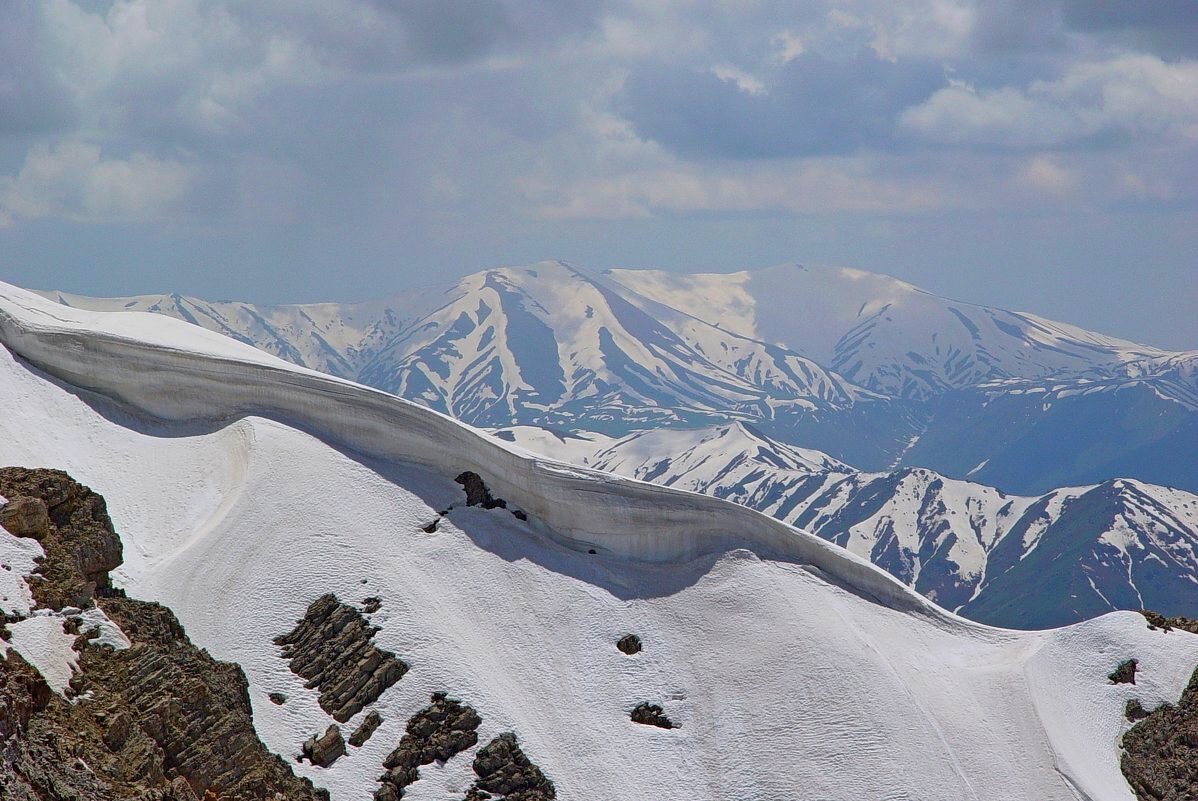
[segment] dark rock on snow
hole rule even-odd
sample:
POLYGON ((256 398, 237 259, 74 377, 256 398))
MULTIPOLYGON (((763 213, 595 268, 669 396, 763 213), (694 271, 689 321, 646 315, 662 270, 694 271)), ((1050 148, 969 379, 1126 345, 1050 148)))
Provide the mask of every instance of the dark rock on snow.
POLYGON ((338 726, 334 724, 329 726, 324 734, 318 737, 314 735, 302 744, 302 758, 309 760, 312 764, 322 767, 328 767, 346 753, 346 745, 338 726))
POLYGON ((1136 674, 1138 663, 1136 659, 1129 659, 1120 663, 1118 666, 1108 677, 1112 684, 1124 684, 1129 683, 1134 685, 1136 682, 1136 674))
POLYGON ((376 711, 370 711, 365 717, 349 738, 349 745, 356 747, 361 747, 373 734, 381 724, 383 720, 380 714, 376 711))
POLYGON ((493 497, 483 480, 478 474, 471 471, 465 471, 458 475, 455 481, 463 486, 467 497, 467 506, 481 506, 485 509, 506 508, 506 501, 493 497))
POLYGON ((634 634, 628 634, 620 639, 616 645, 621 652, 627 655, 632 655, 638 653, 642 650, 642 643, 639 637, 634 634))
POLYGON ((307 681, 307 688, 320 688, 319 705, 338 722, 344 723, 381 695, 407 672, 409 666, 393 654, 376 648, 371 642, 376 631, 356 609, 340 602, 334 594, 326 594, 312 603, 292 631, 275 639, 276 644, 282 646, 282 657, 289 659, 291 671, 307 681))
POLYGON ((675 724, 666 716, 662 707, 658 705, 644 702, 634 707, 630 717, 633 722, 645 725, 650 725, 667 729, 676 728, 675 724))
POLYGON ((529 760, 520 747, 515 734, 510 732, 499 735, 478 751, 472 767, 478 778, 466 795, 465 801, 481 801, 499 795, 509 801, 548 801, 556 797, 555 787, 539 768, 529 760))
POLYGON ((473 708, 449 697, 444 693, 434 693, 429 706, 419 711, 408 720, 406 731, 398 745, 384 760, 385 774, 379 779, 382 784, 373 797, 378 801, 393 801, 402 797, 404 788, 419 779, 418 768, 436 760, 445 761, 478 743, 477 729, 482 720, 473 708))

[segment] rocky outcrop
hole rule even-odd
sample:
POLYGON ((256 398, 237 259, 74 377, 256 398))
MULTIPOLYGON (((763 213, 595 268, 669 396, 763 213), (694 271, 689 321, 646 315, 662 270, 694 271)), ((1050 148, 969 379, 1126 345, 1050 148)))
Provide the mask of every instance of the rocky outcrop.
POLYGON ((1136 675, 1138 664, 1137 660, 1133 659, 1129 659, 1120 663, 1117 667, 1108 677, 1112 684, 1122 684, 1127 683, 1135 685, 1136 681, 1136 675))
POLYGON ((6 528, 15 535, 33 537, 40 541, 45 557, 35 572, 37 579, 29 583, 37 605, 56 610, 69 606, 86 607, 94 595, 104 595, 113 592, 107 574, 122 563, 122 544, 114 530, 102 497, 72 479, 63 471, 10 467, 0 469, 0 494, 10 500, 0 515, 6 528))
POLYGON ((1159 629, 1167 632, 1177 629, 1191 633, 1198 634, 1198 620, 1179 616, 1167 617, 1157 612, 1146 610, 1141 610, 1141 614, 1146 618, 1150 629, 1159 629))
POLYGON ((314 735, 304 742, 301 749, 301 758, 309 760, 314 765, 327 768, 346 753, 346 745, 338 726, 334 724, 329 726, 325 733, 318 737, 314 735))
POLYGON ((312 603, 292 631, 275 639, 276 644, 282 646, 282 655, 289 660, 291 671, 307 681, 307 688, 319 688, 319 705, 339 723, 346 722, 398 681, 408 671, 408 665, 393 654, 376 648, 371 641, 377 629, 369 624, 359 611, 339 601, 334 594, 326 594, 312 603))
POLYGON ((478 778, 465 797, 465 801, 482 801, 498 795, 509 801, 549 801, 556 797, 555 787, 538 766, 532 763, 520 748, 516 735, 510 732, 499 735, 478 751, 473 763, 473 769, 478 778))
POLYGON ((349 745, 356 747, 360 747, 365 744, 381 724, 383 719, 377 711, 370 711, 365 717, 349 738, 349 745))
POLYGON ((1150 712, 1124 734, 1122 741, 1124 751, 1121 761, 1121 770, 1140 801, 1191 801, 1198 786, 1198 671, 1195 672, 1177 705, 1165 704, 1150 712))
POLYGON ((128 649, 92 646, 90 632, 79 633, 79 618, 64 618, 64 630, 77 635, 78 669, 71 681, 74 703, 51 692, 42 677, 13 650, 0 664, 0 800, 112 799, 122 801, 168 801, 285 799, 327 801, 327 793, 296 777, 284 760, 266 750, 254 731, 246 677, 238 665, 220 662, 192 644, 172 612, 161 605, 126 598, 110 587, 108 571, 121 564, 121 547, 100 497, 57 470, 0 469, 0 492, 9 498, 34 498, 43 501, 50 522, 41 540, 46 555, 31 586, 38 603, 56 609, 97 604, 131 641, 128 649))
POLYGON ((406 731, 398 745, 384 760, 385 773, 380 779, 382 785, 374 794, 375 801, 396 801, 403 797, 403 790, 419 778, 419 767, 437 760, 446 761, 478 743, 477 729, 482 719, 472 707, 450 698, 444 693, 434 693, 429 706, 419 711, 408 720, 406 731))
POLYGON ((620 639, 616 644, 617 648, 623 653, 630 656, 640 652, 642 649, 642 643, 639 637, 634 634, 628 634, 620 639))
POLYGON ((633 709, 630 716, 632 722, 667 729, 677 728, 675 724, 666 716, 662 707, 658 705, 642 702, 633 709))

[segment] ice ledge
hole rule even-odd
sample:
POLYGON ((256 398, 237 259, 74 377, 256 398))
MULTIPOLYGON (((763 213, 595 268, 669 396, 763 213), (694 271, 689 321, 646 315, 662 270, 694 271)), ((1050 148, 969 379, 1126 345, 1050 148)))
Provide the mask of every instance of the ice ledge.
POLYGON ((329 443, 374 459, 417 463, 452 478, 467 469, 479 473, 496 492, 532 515, 568 546, 656 562, 680 561, 745 547, 760 556, 812 565, 832 580, 871 596, 885 605, 963 624, 963 620, 939 608, 871 563, 821 539, 752 510, 722 500, 576 467, 531 455, 439 413, 376 390, 291 365, 247 346, 173 319, 143 313, 82 311, 58 305, 24 290, 0 282, 0 342, 17 355, 62 381, 113 398, 154 416, 172 421, 199 420, 227 422, 246 415, 262 416, 306 430, 329 443))

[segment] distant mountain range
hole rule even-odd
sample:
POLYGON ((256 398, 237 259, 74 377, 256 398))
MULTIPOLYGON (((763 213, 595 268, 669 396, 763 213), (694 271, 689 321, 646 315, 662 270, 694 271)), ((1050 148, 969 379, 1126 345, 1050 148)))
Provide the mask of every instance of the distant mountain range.
MULTIPOLYGON (((42 294, 66 305, 94 310, 140 310, 171 316, 232 337, 303 366, 362 382, 485 428, 537 427, 581 438, 580 454, 593 466, 728 497, 804 527, 868 556, 937 601, 972 617, 1006 625, 1045 625, 1086 617, 1104 609, 1157 605, 1171 613, 1198 614, 1191 501, 1198 489, 1198 352, 1171 353, 1021 313, 940 298, 894 278, 845 268, 786 265, 755 272, 697 275, 621 270, 595 274, 562 262, 481 271, 454 283, 363 303, 262 306, 170 295, 99 299, 49 292, 42 294), (716 476, 711 465, 742 465, 716 476), (611 451, 603 455, 591 447, 602 440, 611 451)), ((551 452, 568 457, 559 441, 551 452)))
POLYGON ((646 431, 616 438, 590 433, 575 434, 525 426, 496 430, 495 435, 527 449, 602 470, 732 500, 809 531, 867 558, 943 606, 978 621, 1004 627, 1039 628, 1062 625, 1117 609, 1160 608, 1198 617, 1198 495, 1132 480, 1114 479, 1092 486, 1064 488, 1036 497, 1008 495, 985 485, 948 478, 923 468, 906 468, 890 473, 861 473, 819 452, 786 446, 741 423, 707 429, 646 431))

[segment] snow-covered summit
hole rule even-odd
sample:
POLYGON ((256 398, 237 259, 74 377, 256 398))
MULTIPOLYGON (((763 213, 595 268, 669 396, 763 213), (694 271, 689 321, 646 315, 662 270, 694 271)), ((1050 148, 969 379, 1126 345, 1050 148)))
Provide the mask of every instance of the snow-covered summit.
POLYGON ((784 346, 835 371, 863 387, 890 395, 919 398, 1001 377, 1036 378, 1100 373, 1130 360, 1165 356, 1165 352, 1029 314, 945 299, 894 278, 850 268, 789 264, 761 270, 721 274, 681 274, 657 271, 613 270, 608 273, 614 280, 644 296, 732 332, 784 346))

